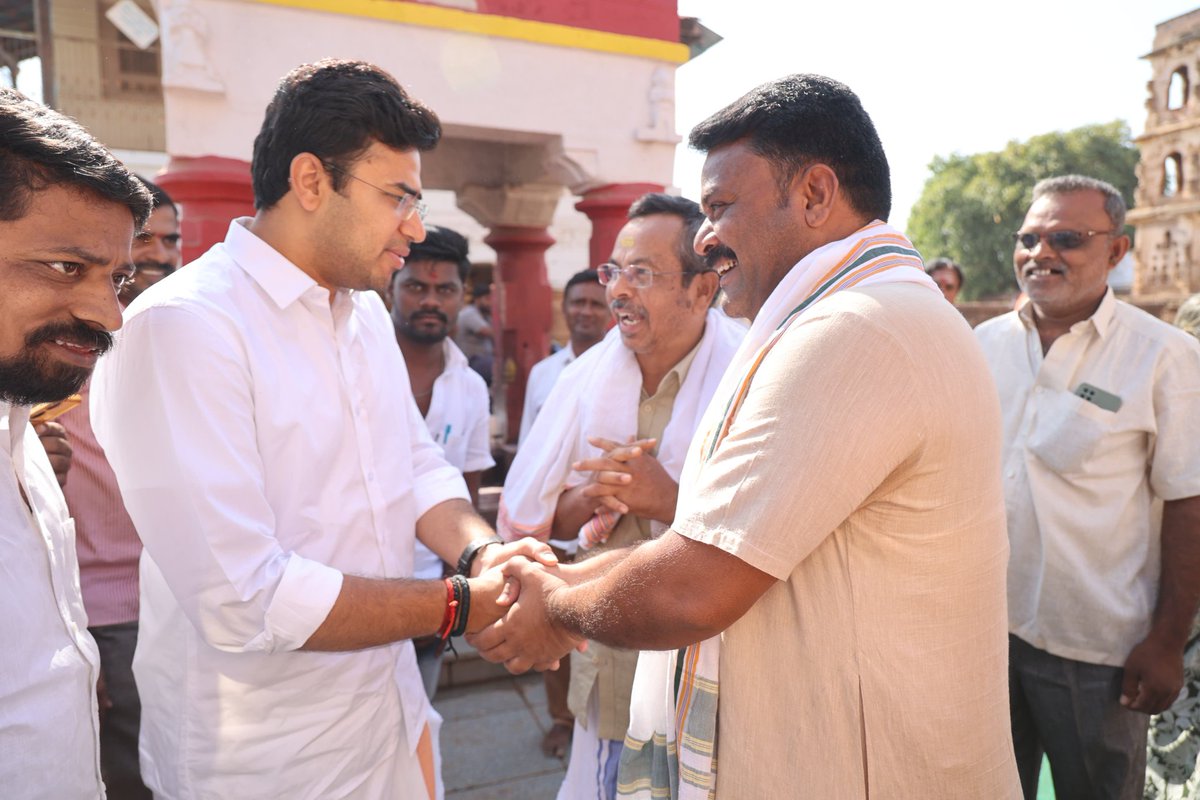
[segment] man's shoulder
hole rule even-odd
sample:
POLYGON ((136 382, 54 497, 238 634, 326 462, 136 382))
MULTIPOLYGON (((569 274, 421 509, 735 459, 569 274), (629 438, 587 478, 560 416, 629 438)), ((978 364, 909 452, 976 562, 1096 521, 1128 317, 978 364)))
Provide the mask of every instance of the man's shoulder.
POLYGON ((1112 323, 1126 331, 1156 344, 1165 349, 1173 351, 1186 351, 1200 347, 1200 343, 1194 337, 1182 330, 1125 301, 1118 300, 1114 303, 1112 323))
POLYGON ((531 368, 530 379, 531 380, 544 374, 560 370, 571 361, 570 343, 568 345, 553 353, 539 361, 531 368))

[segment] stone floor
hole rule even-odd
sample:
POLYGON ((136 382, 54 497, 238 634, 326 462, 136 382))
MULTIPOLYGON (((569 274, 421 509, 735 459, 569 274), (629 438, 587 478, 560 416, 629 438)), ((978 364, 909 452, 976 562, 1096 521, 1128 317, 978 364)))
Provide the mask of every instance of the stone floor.
POLYGON ((539 744, 549 724, 541 675, 536 674, 516 677, 500 677, 485 682, 440 689, 433 704, 445 719, 440 737, 447 800, 553 800, 565 773, 565 760, 543 756, 539 744))

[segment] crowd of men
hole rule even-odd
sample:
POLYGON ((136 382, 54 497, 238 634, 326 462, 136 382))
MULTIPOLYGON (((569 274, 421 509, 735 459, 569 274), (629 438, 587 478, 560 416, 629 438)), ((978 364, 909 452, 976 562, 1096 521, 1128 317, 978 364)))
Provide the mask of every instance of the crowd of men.
POLYGON ((820 75, 792 75, 760 86, 695 127, 689 144, 704 153, 700 203, 657 193, 636 200, 606 262, 571 278, 562 301, 571 341, 535 369, 494 532, 475 510, 482 471, 490 468, 491 286, 479 283, 463 303, 472 268, 464 237, 425 222, 420 160, 441 138, 439 118, 377 66, 332 59, 300 66, 281 79, 253 147, 254 216, 231 221, 225 240, 180 269, 178 208, 162 190, 130 173, 78 124, 7 89, 0 98, 0 439, 10 466, 0 484, 0 784, 11 798, 207 797, 442 797, 439 716, 431 704, 444 646, 458 635, 512 671, 548 670, 547 688, 554 725, 543 747, 571 757, 559 798, 1035 798, 1044 756, 1060 799, 1142 798, 1159 715, 1176 702, 1195 651, 1200 560, 1200 340, 1115 298, 1105 278, 1129 248, 1119 191, 1081 175, 1041 181, 1014 242, 1014 274, 1028 302, 972 331, 952 304, 964 280, 952 260, 926 265, 902 232, 890 226, 890 168, 872 121, 850 88, 820 75))

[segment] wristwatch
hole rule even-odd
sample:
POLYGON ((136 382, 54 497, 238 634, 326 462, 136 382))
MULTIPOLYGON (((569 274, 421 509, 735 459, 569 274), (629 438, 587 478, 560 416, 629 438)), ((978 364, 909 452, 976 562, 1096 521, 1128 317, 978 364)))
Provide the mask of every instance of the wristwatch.
POLYGON ((457 564, 456 573, 465 577, 469 577, 472 566, 480 551, 487 546, 493 544, 503 544, 502 540, 497 536, 493 535, 488 537, 482 537, 474 540, 467 545, 458 559, 457 564))

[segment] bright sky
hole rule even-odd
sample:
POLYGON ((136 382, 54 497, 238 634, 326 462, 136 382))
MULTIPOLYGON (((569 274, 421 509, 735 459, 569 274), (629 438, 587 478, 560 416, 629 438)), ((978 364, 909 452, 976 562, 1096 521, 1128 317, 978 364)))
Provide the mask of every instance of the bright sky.
MULTIPOLYGON (((894 201, 891 222, 902 228, 928 177, 928 165, 934 156, 1000 150, 1009 141, 1093 123, 1125 119, 1135 136, 1144 130, 1146 89, 1151 73, 1149 63, 1139 58, 1152 49, 1156 24, 1198 8, 1198 0, 1094 0, 1088 3, 1059 0, 1013 0, 984 4, 950 0, 915 0, 909 3, 811 2, 768 0, 679 0, 679 15, 697 17, 725 40, 677 70, 676 129, 685 137, 693 125, 762 82, 793 72, 818 72, 846 83, 858 94, 880 133, 891 166, 894 201)), ((698 200, 699 171, 704 159, 683 144, 676 153, 675 182, 685 195, 698 200)))

